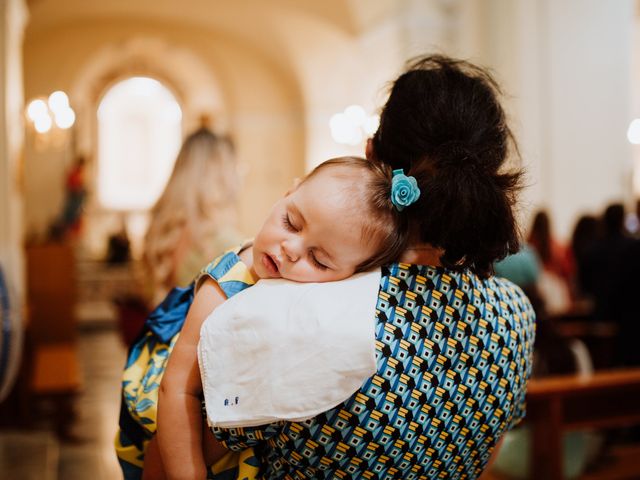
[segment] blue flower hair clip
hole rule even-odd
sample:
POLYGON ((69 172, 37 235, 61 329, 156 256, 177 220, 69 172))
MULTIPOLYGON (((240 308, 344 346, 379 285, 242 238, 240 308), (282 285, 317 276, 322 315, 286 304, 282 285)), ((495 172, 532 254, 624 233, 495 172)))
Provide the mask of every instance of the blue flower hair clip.
POLYGON ((391 191, 391 201, 398 211, 402 211, 406 207, 416 202, 420 197, 421 192, 417 184, 415 177, 405 175, 403 169, 395 169, 393 173, 391 191))

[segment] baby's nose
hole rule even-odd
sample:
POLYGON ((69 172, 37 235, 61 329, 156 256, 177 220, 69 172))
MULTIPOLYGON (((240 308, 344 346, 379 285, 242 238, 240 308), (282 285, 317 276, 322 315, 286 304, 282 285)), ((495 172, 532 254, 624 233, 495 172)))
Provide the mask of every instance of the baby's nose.
POLYGON ((295 262, 299 260, 300 256, 299 250, 299 246, 293 241, 283 241, 281 245, 282 254, 291 262, 295 262))

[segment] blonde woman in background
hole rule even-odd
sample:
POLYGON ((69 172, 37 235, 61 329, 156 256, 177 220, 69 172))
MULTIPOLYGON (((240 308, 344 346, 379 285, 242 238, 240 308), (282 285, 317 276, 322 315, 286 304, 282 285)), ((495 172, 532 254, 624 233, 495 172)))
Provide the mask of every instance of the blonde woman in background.
POLYGON ((188 284, 206 263, 227 248, 243 241, 236 229, 236 206, 239 189, 239 181, 232 144, 228 138, 217 135, 203 127, 186 137, 177 158, 172 174, 162 194, 152 210, 150 226, 145 238, 144 251, 144 263, 149 285, 148 296, 154 305, 163 299, 171 288, 188 284))

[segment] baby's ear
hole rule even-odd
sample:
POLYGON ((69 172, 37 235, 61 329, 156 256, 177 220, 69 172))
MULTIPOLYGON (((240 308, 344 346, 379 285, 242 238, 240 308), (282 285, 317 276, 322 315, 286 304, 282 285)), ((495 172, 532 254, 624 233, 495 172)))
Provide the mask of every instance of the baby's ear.
POLYGON ((285 196, 287 196, 294 192, 302 182, 302 179, 298 177, 295 177, 293 181, 293 185, 289 188, 285 194, 285 196))
POLYGON ((366 144, 365 149, 365 153, 366 159, 370 160, 370 161, 374 159, 374 155, 373 138, 368 138, 366 144))

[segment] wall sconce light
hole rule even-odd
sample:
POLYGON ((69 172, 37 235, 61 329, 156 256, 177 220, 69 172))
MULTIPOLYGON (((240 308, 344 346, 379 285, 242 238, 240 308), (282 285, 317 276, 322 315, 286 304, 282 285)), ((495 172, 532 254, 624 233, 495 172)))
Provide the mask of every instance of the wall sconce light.
POLYGON ((632 144, 640 144, 640 119, 636 118, 630 124, 628 128, 627 135, 628 140, 632 144))
POLYGON ((362 142, 366 138, 372 136, 378 128, 380 119, 378 115, 367 115, 363 107, 359 105, 350 105, 343 112, 335 114, 331 117, 329 124, 332 137, 336 143, 355 146, 362 142))
POLYGON ((34 129, 40 134, 45 134, 49 132, 54 125, 61 130, 69 129, 75 122, 75 113, 69 104, 68 96, 62 91, 55 91, 49 95, 47 102, 40 98, 32 100, 27 107, 27 117, 33 124, 34 129))

